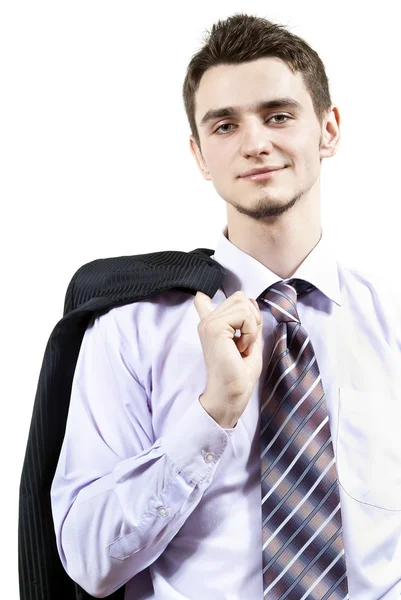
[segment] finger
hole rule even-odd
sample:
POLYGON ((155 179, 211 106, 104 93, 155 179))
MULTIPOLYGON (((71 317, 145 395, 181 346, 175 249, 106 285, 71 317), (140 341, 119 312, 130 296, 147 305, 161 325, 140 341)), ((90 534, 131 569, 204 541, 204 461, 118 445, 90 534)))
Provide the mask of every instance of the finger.
POLYGON ((252 298, 248 298, 252 307, 253 313, 256 319, 256 326, 252 318, 249 322, 250 331, 247 331, 247 325, 245 322, 240 333, 244 334, 239 339, 242 343, 237 347, 243 354, 248 355, 251 353, 254 346, 256 344, 260 345, 262 343, 263 325, 263 318, 256 300, 252 298))
POLYGON ((252 353, 253 348, 255 344, 256 343, 251 343, 242 353, 243 355, 248 356, 252 353))
POLYGON ((263 321, 263 320, 261 312, 259 306, 257 302, 254 298, 249 298, 249 300, 250 302, 256 317, 257 323, 259 326, 263 321))
POLYGON ((244 352, 249 345, 254 344, 256 339, 258 335, 258 331, 259 327, 255 319, 254 313, 247 315, 244 320, 240 327, 241 333, 241 337, 235 340, 237 347, 240 352, 244 352))
POLYGON ((211 303, 211 299, 209 296, 198 290, 194 300, 194 304, 199 316, 201 320, 209 314, 213 309, 211 303))

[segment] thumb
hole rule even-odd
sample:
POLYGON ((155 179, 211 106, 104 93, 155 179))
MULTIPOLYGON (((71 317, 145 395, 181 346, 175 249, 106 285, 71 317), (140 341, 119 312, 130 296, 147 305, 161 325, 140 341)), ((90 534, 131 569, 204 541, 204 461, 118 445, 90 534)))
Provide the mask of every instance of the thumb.
POLYGON ((211 298, 207 295, 198 290, 194 300, 194 304, 199 316, 201 320, 209 314, 213 309, 211 305, 211 298))

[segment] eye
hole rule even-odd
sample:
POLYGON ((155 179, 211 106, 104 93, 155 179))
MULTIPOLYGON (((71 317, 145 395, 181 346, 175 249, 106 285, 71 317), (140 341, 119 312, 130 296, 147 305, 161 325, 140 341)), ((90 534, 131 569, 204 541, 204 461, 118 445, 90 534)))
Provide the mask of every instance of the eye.
MULTIPOLYGON (((290 117, 287 116, 283 114, 278 114, 273 116, 270 118, 283 117, 288 120, 290 117)), ((280 123, 287 122, 285 121, 281 121, 280 123)))
MULTIPOLYGON (((290 117, 289 117, 284 114, 278 114, 270 117, 267 121, 279 117, 284 117, 285 121, 281 121, 274 123, 278 125, 286 123, 287 121, 290 117)), ((231 126, 233 125, 230 123, 225 123, 221 125, 212 133, 217 133, 219 134, 217 135, 224 135, 230 132, 226 130, 225 132, 218 133, 219 131, 222 127, 231 126)))

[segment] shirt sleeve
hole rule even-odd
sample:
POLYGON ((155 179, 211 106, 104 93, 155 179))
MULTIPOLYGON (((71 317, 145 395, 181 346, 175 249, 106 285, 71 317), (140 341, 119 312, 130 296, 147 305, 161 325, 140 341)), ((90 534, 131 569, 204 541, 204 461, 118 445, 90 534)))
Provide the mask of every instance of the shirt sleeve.
POLYGON ((149 400, 143 382, 132 367, 132 355, 139 351, 135 339, 128 342, 116 322, 115 308, 107 313, 92 319, 85 332, 75 370, 65 434, 51 490, 51 504, 58 551, 63 565, 69 576, 91 595, 98 597, 108 596, 157 559, 201 500, 213 477, 233 429, 222 429, 206 411, 197 399, 188 399, 188 409, 177 424, 164 436, 154 440, 149 400))

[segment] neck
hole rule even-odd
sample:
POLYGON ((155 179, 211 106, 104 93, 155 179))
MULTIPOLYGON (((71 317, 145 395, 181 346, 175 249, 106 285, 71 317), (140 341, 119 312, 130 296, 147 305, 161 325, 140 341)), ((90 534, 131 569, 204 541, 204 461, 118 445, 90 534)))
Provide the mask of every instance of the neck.
POLYGON ((282 279, 290 278, 321 239, 322 233, 319 198, 316 202, 305 202, 305 198, 301 198, 292 208, 269 222, 252 219, 246 215, 238 213, 233 206, 227 203, 227 226, 225 234, 229 241, 246 253, 257 260, 282 279))

